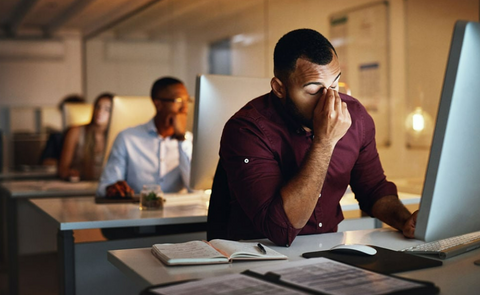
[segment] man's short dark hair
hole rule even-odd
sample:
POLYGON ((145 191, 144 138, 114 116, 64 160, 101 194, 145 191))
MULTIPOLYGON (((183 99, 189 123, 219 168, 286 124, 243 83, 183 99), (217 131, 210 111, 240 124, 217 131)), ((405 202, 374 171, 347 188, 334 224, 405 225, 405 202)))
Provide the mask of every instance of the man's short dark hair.
POLYGON ((63 111, 63 106, 67 103, 84 103, 86 102, 83 96, 76 94, 70 94, 63 98, 58 105, 58 109, 61 111, 63 111))
POLYGON ((334 52, 336 56, 336 51, 330 42, 323 35, 316 31, 311 29, 297 29, 285 34, 276 44, 274 52, 274 75, 284 82, 295 69, 297 59, 302 58, 319 65, 327 65, 332 61, 334 52))
POLYGON ((159 91, 160 91, 164 89, 169 86, 177 84, 183 84, 183 82, 178 79, 171 77, 164 77, 155 81, 151 89, 151 98, 154 99, 159 91))

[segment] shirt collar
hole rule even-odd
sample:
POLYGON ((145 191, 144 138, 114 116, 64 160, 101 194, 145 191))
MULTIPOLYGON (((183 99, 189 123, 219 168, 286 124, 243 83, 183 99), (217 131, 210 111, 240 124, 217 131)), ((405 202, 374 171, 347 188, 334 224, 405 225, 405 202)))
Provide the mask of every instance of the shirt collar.
POLYGON ((148 121, 145 125, 146 129, 149 134, 153 134, 157 135, 158 133, 157 134, 157 129, 154 123, 154 118, 152 118, 152 119, 148 121))
POLYGON ((153 118, 145 124, 146 129, 148 134, 152 135, 153 136, 159 137, 164 140, 168 140, 174 138, 172 137, 164 137, 159 134, 158 135, 157 129, 154 122, 154 118, 153 118))

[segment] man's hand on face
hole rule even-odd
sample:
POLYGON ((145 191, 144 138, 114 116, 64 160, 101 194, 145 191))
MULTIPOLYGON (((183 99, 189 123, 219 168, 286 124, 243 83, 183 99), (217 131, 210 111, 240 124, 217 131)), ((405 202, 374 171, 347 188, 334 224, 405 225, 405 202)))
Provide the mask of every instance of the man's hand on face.
POLYGON ((178 140, 183 140, 185 139, 187 120, 187 114, 186 110, 179 110, 178 112, 169 114, 166 118, 166 126, 172 126, 174 131, 173 137, 177 139, 178 140))
POLYGON ((313 125, 315 137, 315 141, 327 143, 333 146, 345 135, 352 123, 349 111, 348 111, 346 103, 342 101, 337 91, 325 88, 322 95, 317 104, 314 110, 313 121, 313 125))

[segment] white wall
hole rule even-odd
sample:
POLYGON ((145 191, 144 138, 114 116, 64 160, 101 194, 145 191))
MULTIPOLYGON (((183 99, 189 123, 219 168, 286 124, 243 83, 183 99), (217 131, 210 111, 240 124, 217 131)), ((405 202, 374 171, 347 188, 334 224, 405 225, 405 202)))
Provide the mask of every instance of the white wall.
POLYGON ((9 48, 0 50, 0 105, 19 106, 35 106, 56 105, 65 95, 75 93, 82 94, 82 40, 78 34, 70 34, 53 41, 31 40, 21 40, 17 41, 7 40, 0 40, 0 48, 9 48))
POLYGON ((166 75, 172 75, 172 70, 174 67, 171 57, 172 51, 170 44, 166 44, 161 42, 123 41, 96 39, 86 43, 86 96, 88 101, 93 101, 96 96, 105 91, 112 92, 118 95, 127 96, 149 96, 151 86, 158 77, 166 75))
POLYGON ((56 107, 62 98, 70 94, 82 94, 83 80, 82 70, 83 66, 82 47, 82 39, 78 33, 72 32, 62 35, 52 40, 0 40, 0 106, 3 110, 3 115, 10 117, 0 122, 0 128, 8 134, 12 132, 36 132, 44 127, 59 128, 61 124, 61 118, 56 107), (38 121, 45 125, 37 126, 38 121), (39 121, 35 116, 40 114, 39 121), (40 112, 35 112, 38 106, 40 112))

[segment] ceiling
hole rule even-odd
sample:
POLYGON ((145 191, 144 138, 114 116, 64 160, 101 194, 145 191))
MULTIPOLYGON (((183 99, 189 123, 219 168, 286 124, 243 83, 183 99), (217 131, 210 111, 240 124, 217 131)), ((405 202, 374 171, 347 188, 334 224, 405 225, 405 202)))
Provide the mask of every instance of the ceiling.
POLYGON ((85 36, 89 36, 130 15, 158 2, 160 0, 47 0, 0 0, 0 35, 9 38, 17 38, 35 36, 50 37, 61 31, 76 31, 85 36))
POLYGON ((155 38, 173 26, 185 28, 198 28, 207 22, 211 23, 216 19, 227 17, 242 10, 250 9, 255 5, 263 5, 264 0, 244 0, 240 1, 224 0, 0 0, 0 38, 50 38, 62 32, 78 32, 86 39, 92 38, 103 32, 108 31, 119 38, 126 38, 130 36, 139 35, 155 38))

